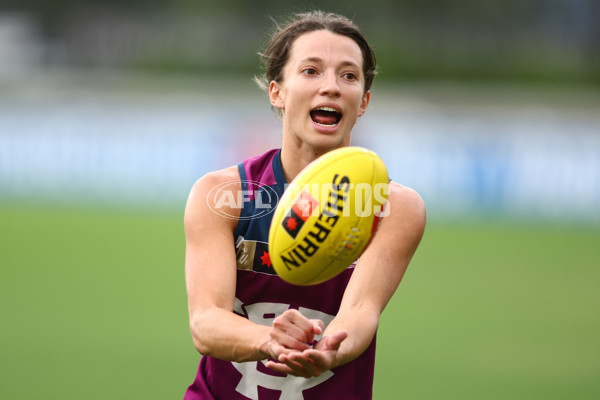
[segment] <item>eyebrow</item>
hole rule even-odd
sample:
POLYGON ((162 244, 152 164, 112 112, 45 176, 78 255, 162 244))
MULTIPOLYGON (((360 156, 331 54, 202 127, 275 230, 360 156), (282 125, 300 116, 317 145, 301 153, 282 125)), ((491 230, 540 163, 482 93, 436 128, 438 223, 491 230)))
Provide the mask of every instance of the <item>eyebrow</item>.
MULTIPOLYGON (((300 61, 299 64, 306 63, 304 62, 309 62, 322 63, 323 61, 321 58, 317 57, 309 57, 300 61)), ((340 66, 344 67, 349 66, 357 68, 359 70, 361 69, 355 62, 347 60, 348 61, 343 61, 340 66)))

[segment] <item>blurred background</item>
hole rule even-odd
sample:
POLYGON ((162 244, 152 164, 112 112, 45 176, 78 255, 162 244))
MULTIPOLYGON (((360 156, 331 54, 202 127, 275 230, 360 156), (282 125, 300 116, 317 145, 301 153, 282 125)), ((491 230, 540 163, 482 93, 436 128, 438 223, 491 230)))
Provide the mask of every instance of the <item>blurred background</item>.
MULTIPOLYGON (((280 123, 252 78, 261 72, 258 55, 276 25, 292 13, 313 9, 288 0, 158 1, 4 0, 0 5, 0 295, 3 321, 0 331, 0 397, 13 399, 48 398, 130 398, 161 399, 180 398, 193 379, 199 358, 189 337, 183 268, 184 246, 182 216, 188 191, 198 177, 280 145, 280 123)), ((332 0, 319 2, 320 9, 342 13, 357 22, 376 51, 379 69, 369 110, 354 129, 353 143, 373 149, 382 156, 393 179, 419 191, 428 206, 429 228, 402 284, 381 319, 375 387, 375 399, 529 399, 598 398, 600 394, 600 294, 600 68, 600 3, 593 0, 421 0, 352 2, 332 0)))

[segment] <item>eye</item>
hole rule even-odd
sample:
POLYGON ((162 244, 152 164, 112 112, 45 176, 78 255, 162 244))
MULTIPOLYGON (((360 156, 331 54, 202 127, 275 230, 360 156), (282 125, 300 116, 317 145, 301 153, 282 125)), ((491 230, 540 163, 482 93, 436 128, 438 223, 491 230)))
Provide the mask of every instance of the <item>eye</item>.
POLYGON ((303 74, 311 76, 317 75, 317 71, 316 69, 311 67, 308 67, 302 70, 302 72, 303 74))
POLYGON ((358 79, 357 74, 350 72, 346 72, 348 73, 344 73, 343 76, 345 79, 353 81, 358 79))

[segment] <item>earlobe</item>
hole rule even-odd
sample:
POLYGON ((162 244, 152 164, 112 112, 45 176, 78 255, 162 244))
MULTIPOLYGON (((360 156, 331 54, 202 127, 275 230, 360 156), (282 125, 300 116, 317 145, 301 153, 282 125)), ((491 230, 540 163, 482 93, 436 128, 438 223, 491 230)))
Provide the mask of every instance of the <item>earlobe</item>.
POLYGON ((365 114, 365 113, 370 101, 370 91, 367 91, 363 96, 361 102, 358 113, 359 118, 360 117, 365 114))
POLYGON ((284 102, 281 95, 281 88, 280 84, 275 81, 271 81, 271 82, 269 86, 269 98, 272 105, 274 107, 278 108, 282 110, 286 107, 284 107, 284 102))

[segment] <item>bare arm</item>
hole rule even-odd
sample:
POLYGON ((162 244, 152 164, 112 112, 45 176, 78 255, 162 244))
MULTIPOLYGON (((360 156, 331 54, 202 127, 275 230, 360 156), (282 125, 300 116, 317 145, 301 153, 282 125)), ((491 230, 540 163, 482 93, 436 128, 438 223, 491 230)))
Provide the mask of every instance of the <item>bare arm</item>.
MULTIPOLYGON (((186 250, 185 271, 191 333, 196 349, 202 354, 225 360, 238 362, 264 359, 293 350, 304 351, 313 340, 315 334, 321 334, 322 324, 303 318, 296 310, 291 310, 276 318, 272 327, 259 325, 233 313, 236 284, 236 263, 233 233, 238 222, 237 218, 227 218, 212 211, 207 202, 208 194, 211 189, 222 183, 239 181, 239 175, 236 168, 231 168, 205 175, 193 187, 186 206, 185 217, 186 250)), ((239 215, 240 210, 229 208, 223 210, 229 215, 239 215)), ((240 183, 230 186, 237 191, 242 189, 240 183)))
POLYGON ((379 322, 379 318, 385 307, 397 288, 422 237, 425 228, 426 214, 423 202, 416 192, 392 182, 390 186, 390 214, 382 220, 379 230, 370 245, 360 258, 344 295, 339 312, 327 328, 321 341, 312 349, 301 352, 293 352, 278 359, 284 364, 269 363, 268 366, 278 371, 305 376, 317 376, 327 370, 351 361, 364 352, 373 339, 379 322))

